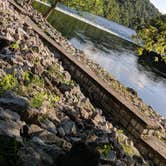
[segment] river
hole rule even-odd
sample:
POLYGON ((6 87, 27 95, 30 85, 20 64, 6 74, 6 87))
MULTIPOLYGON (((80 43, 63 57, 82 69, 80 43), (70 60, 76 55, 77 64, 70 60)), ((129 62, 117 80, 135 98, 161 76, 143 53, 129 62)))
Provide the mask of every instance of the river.
MULTIPOLYGON (((143 99, 146 104, 151 106, 156 111, 162 115, 166 117, 166 79, 161 73, 156 71, 152 66, 143 61, 140 61, 138 57, 135 52, 135 46, 129 42, 126 41, 118 37, 87 24, 69 16, 58 11, 54 11, 48 19, 49 22, 67 38, 68 38, 69 42, 77 48, 83 51, 89 59, 91 59, 100 65, 113 75, 115 79, 119 80, 124 86, 130 87, 136 90, 139 97, 143 99)), ((43 5, 35 4, 39 11, 43 11, 45 8, 43 5)))

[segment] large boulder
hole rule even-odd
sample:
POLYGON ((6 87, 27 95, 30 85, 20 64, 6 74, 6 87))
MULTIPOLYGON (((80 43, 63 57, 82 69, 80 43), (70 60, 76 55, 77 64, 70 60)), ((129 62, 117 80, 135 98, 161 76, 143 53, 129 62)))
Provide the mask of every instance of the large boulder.
POLYGON ((64 120, 61 125, 61 126, 63 129, 65 133, 65 135, 76 135, 77 131, 77 128, 75 122, 72 121, 67 119, 68 120, 64 120))
POLYGON ((15 137, 17 139, 21 139, 20 134, 20 128, 22 127, 21 123, 13 122, 15 121, 10 121, 0 120, 0 135, 3 135, 11 137, 15 137))
POLYGON ((25 111, 28 107, 28 100, 26 98, 22 97, 21 97, 10 91, 6 91, 3 96, 0 97, 0 107, 7 109, 10 109, 19 113, 21 113, 21 111, 25 111))
POLYGON ((5 136, 16 138, 18 140, 22 140, 22 138, 20 136, 20 130, 25 123, 21 121, 20 120, 20 116, 16 113, 9 110, 7 110, 0 108, 0 135, 5 136))
POLYGON ((17 122, 20 120, 20 115, 19 114, 8 109, 5 109, 4 111, 4 109, 0 107, 0 119, 3 120, 9 120, 17 122))

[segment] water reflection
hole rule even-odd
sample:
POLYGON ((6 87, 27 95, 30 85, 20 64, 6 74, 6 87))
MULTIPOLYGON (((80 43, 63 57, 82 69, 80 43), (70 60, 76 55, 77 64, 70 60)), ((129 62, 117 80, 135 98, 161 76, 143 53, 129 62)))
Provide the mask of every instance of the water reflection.
POLYGON ((119 38, 102 31, 95 28, 63 14, 55 11, 49 18, 49 22, 65 36, 66 36, 75 47, 81 50, 91 59, 98 63, 102 66, 109 72, 118 80, 126 86, 134 88, 138 93, 138 94, 147 104, 152 106, 155 110, 159 112, 166 117, 166 110, 165 112, 166 104, 166 79, 157 72, 150 66, 148 64, 142 63, 134 53, 135 47, 134 45, 119 38))
POLYGON ((83 43, 78 39, 75 37, 70 40, 71 43, 76 47, 84 51, 87 56, 94 61, 98 63, 102 66, 109 72, 117 79, 126 86, 128 86, 134 88, 138 93, 141 98, 149 105, 150 105, 156 110, 164 115, 166 115, 165 109, 166 103, 165 101, 166 97, 166 79, 160 77, 156 74, 150 70, 146 70, 146 68, 140 64, 138 64, 138 57, 133 55, 135 53, 130 50, 124 50, 120 52, 118 51, 120 50, 112 50, 112 49, 108 51, 108 47, 106 52, 96 47, 96 46, 93 42, 89 41, 89 40, 83 43))

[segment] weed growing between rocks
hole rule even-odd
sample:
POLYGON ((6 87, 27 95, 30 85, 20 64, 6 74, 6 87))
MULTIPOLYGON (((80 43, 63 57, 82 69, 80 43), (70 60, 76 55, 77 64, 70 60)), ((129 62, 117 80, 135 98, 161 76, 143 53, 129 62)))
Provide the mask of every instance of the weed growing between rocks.
POLYGON ((4 77, 2 78, 0 78, 0 95, 1 95, 7 90, 14 90, 14 87, 15 89, 18 84, 18 82, 16 78, 17 77, 12 76, 14 75, 8 74, 4 77))

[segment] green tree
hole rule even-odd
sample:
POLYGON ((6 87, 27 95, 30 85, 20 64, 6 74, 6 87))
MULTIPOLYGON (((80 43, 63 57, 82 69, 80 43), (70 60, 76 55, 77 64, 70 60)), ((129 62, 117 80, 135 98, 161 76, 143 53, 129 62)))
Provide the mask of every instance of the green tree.
MULTIPOLYGON (((155 51, 157 53, 161 55, 161 59, 166 62, 166 15, 162 15, 154 19, 150 20, 146 23, 148 24, 141 25, 143 26, 138 29, 138 37, 140 37, 143 41, 145 45, 145 49, 149 52, 151 51, 155 51)), ((141 52, 139 49, 140 54, 142 54, 143 49, 141 49, 141 52)))

